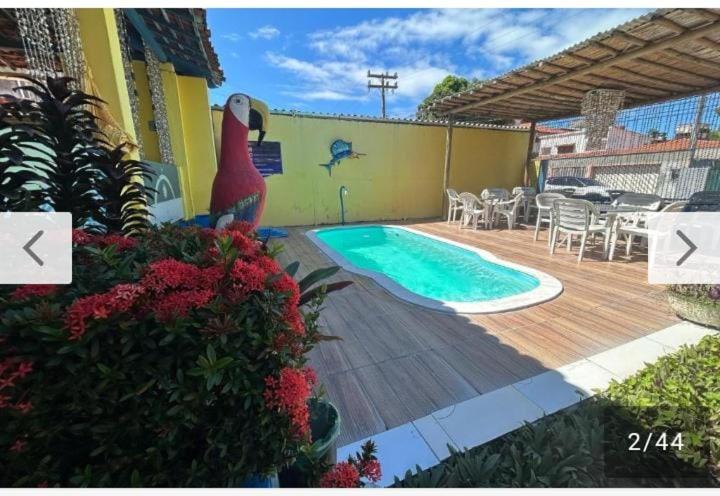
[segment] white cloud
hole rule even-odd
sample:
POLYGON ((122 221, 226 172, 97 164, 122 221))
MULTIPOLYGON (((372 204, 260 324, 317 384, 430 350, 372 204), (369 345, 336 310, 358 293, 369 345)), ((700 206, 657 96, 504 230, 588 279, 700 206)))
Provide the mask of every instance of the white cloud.
POLYGON ((325 100, 332 101, 346 100, 361 101, 375 96, 367 90, 367 70, 397 72, 399 76, 397 92, 390 99, 398 109, 405 111, 413 107, 432 90, 433 86, 450 73, 483 79, 491 78, 515 67, 549 55, 640 14, 644 11, 624 9, 568 9, 562 10, 536 9, 448 9, 444 10, 424 10, 404 16, 380 17, 355 24, 310 33, 307 40, 310 55, 300 58, 274 52, 266 53, 266 60, 272 65, 293 75, 293 86, 286 92, 303 101, 325 100))
POLYGON ((259 39, 257 38, 268 40, 272 39, 280 35, 280 30, 270 25, 266 25, 259 28, 254 31, 248 33, 249 36, 254 39, 259 39))
POLYGON ((242 36, 238 33, 233 32, 231 33, 227 33, 220 35, 220 37, 227 40, 231 42, 237 42, 241 40, 242 36))

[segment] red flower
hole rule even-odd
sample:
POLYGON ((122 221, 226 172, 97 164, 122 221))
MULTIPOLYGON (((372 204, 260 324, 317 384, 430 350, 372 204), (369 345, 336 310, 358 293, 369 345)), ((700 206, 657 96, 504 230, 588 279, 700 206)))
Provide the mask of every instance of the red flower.
POLYGON ((282 270, 279 264, 273 259, 265 255, 261 255, 255 259, 255 263, 259 266, 269 274, 276 274, 281 272, 282 270))
POLYGON ((198 287, 207 289, 212 288, 216 288, 219 284, 225 277, 225 272, 222 267, 218 266, 210 266, 202 269, 198 281, 198 287))
POLYGON ((80 246, 89 244, 93 240, 93 236, 87 233, 81 229, 72 229, 72 240, 73 244, 80 246))
POLYGON ((24 285, 17 288, 11 293, 11 297, 14 301, 18 301, 33 297, 41 297, 51 295, 56 291, 57 287, 56 285, 47 284, 47 285, 39 284, 41 285, 24 285))
POLYGON ((338 463, 320 479, 320 488, 355 488, 359 487, 359 479, 360 475, 355 466, 345 461, 338 463))
POLYGON ((284 311, 283 318, 289 329, 297 336, 301 336, 305 334, 305 328, 304 319, 302 315, 297 306, 286 306, 284 311))
POLYGON ((235 220, 227 225, 224 230, 231 231, 237 231, 244 235, 248 234, 254 230, 253 225, 247 221, 235 220))
POLYGON ((238 259, 234 263, 230 273, 231 278, 238 284, 242 294, 246 295, 251 292, 256 291, 260 291, 264 289, 267 276, 266 272, 257 264, 248 262, 238 259))
POLYGON ((193 289, 198 283, 201 270, 197 266, 175 260, 176 259, 167 258, 149 264, 148 269, 140 283, 144 287, 148 289, 159 293, 169 289, 193 289))
POLYGON ((32 403, 28 401, 26 402, 19 402, 17 403, 12 407, 16 410, 20 411, 21 413, 25 413, 29 412, 32 408, 32 403))
POLYGON ((137 241, 135 239, 116 234, 107 234, 107 235, 100 237, 95 238, 95 243, 102 247, 106 247, 112 245, 116 246, 118 252, 133 248, 137 245, 137 241))
POLYGON ((154 309, 154 313, 157 319, 162 322, 167 322, 179 317, 187 316, 190 310, 194 308, 199 308, 207 304, 215 295, 214 291, 207 289, 201 290, 187 290, 174 292, 164 295, 162 300, 156 303, 154 309))
POLYGON ((367 479, 372 482, 377 482, 381 479, 382 475, 381 467, 379 461, 375 459, 370 459, 362 462, 360 468, 361 475, 367 479))
POLYGON ((33 362, 20 360, 16 357, 8 357, 0 360, 0 393, 4 390, 9 394, 0 394, 0 408, 12 408, 25 413, 31 409, 32 405, 28 402, 18 402, 13 404, 12 399, 12 392, 11 388, 15 388, 17 380, 25 377, 33 371, 33 362))
POLYGON ((145 292, 144 288, 137 284, 118 284, 105 293, 86 296, 76 299, 66 310, 65 323, 70 332, 70 340, 78 339, 86 332, 87 319, 106 319, 114 313, 128 311, 145 292))
POLYGON ((65 323, 70 332, 70 339, 75 340, 79 339, 85 334, 86 328, 86 321, 91 318, 105 319, 110 315, 110 307, 108 299, 105 294, 95 294, 76 299, 67 309, 65 319, 65 323))
POLYGON ((310 369, 297 369, 286 367, 281 370, 278 378, 268 376, 265 380, 266 388, 264 396, 266 407, 270 409, 276 409, 284 413, 290 418, 293 434, 301 438, 307 437, 309 433, 309 413, 307 401, 315 381, 315 373, 310 369))
POLYGON ((24 450, 27 443, 23 440, 17 439, 14 443, 10 448, 9 450, 12 452, 20 453, 24 450))
POLYGON ((300 292, 298 284, 290 275, 284 272, 273 284, 273 288, 277 291, 288 295, 287 305, 296 307, 299 303, 300 297, 300 292))
POLYGON ((224 230, 219 232, 219 236, 224 237, 229 236, 232 240, 232 244, 237 250, 240 255, 247 257, 252 257, 258 255, 260 246, 258 242, 249 238, 239 231, 230 231, 224 230))

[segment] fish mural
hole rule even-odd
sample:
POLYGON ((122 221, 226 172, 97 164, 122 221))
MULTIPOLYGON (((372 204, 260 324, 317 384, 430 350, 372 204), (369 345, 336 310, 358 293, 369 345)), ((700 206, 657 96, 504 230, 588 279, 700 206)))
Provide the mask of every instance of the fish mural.
POLYGON ((332 169, 339 164, 342 159, 354 159, 367 154, 356 152, 352 150, 352 143, 339 139, 333 142, 330 147, 331 159, 328 163, 320 164, 319 165, 326 168, 330 176, 332 175, 332 169))

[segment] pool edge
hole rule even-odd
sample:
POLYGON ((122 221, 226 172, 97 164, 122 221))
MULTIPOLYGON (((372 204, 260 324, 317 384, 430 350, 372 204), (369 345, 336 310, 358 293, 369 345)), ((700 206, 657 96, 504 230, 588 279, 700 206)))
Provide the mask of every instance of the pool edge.
POLYGON ((559 296, 564 290, 562 283, 556 278, 536 269, 499 258, 491 252, 466 244, 404 226, 383 224, 361 224, 363 225, 324 227, 307 230, 305 234, 327 257, 345 270, 371 279, 396 298, 412 304, 443 313, 466 314, 482 314, 497 313, 518 310, 549 301, 559 296), (400 229, 474 252, 488 261, 499 265, 523 272, 538 279, 539 283, 538 287, 524 293, 493 300, 473 302, 455 302, 438 300, 422 296, 407 289, 384 274, 358 267, 348 260, 340 253, 320 239, 316 233, 328 229, 350 229, 368 227, 379 227, 400 229))

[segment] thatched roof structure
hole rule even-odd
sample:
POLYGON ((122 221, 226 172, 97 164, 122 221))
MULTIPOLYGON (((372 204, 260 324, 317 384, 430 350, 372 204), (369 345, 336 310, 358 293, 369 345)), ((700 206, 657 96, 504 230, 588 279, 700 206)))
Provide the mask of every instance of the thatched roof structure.
POLYGON ((470 89, 437 100, 428 108, 433 114, 465 120, 483 117, 526 119, 536 121, 580 115, 582 101, 587 91, 599 88, 625 89, 625 108, 632 107, 720 89, 720 9, 660 9, 599 34, 558 53, 484 82, 470 89))

